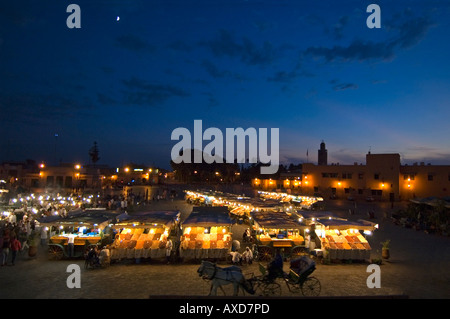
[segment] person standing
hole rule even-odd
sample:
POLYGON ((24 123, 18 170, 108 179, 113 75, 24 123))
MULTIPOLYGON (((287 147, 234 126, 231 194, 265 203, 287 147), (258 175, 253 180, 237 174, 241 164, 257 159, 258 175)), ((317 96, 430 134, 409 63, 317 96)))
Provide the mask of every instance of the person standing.
POLYGON ((29 248, 28 241, 28 236, 27 231, 25 225, 23 225, 21 229, 19 231, 19 237, 18 235, 19 240, 21 243, 21 250, 23 251, 24 249, 29 248))
POLYGON ((13 267, 15 265, 15 261, 18 251, 22 250, 21 249, 21 245, 20 241, 16 238, 13 238, 11 242, 12 261, 12 263, 13 267))
POLYGON ((74 257, 74 243, 75 235, 73 234, 68 234, 68 247, 69 257, 74 257))
POLYGON ((172 239, 168 239, 166 243, 166 258, 168 265, 170 262, 170 257, 173 245, 172 241, 170 240, 172 239))
POLYGON ((7 260, 9 255, 11 244, 11 239, 9 235, 9 231, 10 230, 6 229, 3 236, 2 255, 2 266, 8 265, 7 264, 7 260))
POLYGON ((253 254, 249 247, 246 247, 246 249, 242 256, 244 261, 248 264, 252 264, 253 258, 253 254))
POLYGON ((40 234, 41 240, 41 246, 45 247, 47 244, 47 237, 48 239, 47 231, 47 227, 43 226, 42 225, 40 234))

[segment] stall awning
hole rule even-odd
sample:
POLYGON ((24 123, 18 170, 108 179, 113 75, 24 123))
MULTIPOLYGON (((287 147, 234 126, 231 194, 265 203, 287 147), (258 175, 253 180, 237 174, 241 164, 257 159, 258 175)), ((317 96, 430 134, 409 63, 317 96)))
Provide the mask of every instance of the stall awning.
POLYGON ((340 230, 349 229, 368 230, 373 231, 377 226, 377 224, 367 221, 364 220, 352 221, 340 219, 324 219, 317 222, 319 224, 321 224, 329 229, 336 229, 340 230))
POLYGON ((38 222, 43 225, 50 226, 85 226, 106 225, 113 219, 109 216, 104 215, 101 213, 91 213, 83 212, 85 213, 78 214, 74 216, 69 216, 65 218, 58 216, 49 216, 39 219, 38 222))
POLYGON ((316 219, 329 218, 336 218, 334 213, 326 211, 300 211, 296 213, 298 214, 298 215, 306 219, 310 219, 314 218, 316 219))
POLYGON ((225 207, 194 207, 191 213, 185 220, 182 224, 185 226, 211 227, 216 226, 231 226, 232 222, 229 216, 228 209, 225 207))
POLYGON ((126 228, 138 227, 156 225, 160 226, 171 227, 175 221, 179 219, 180 215, 180 211, 145 211, 143 212, 137 212, 130 215, 121 215, 122 217, 119 222, 114 225, 113 224, 113 228, 119 228, 128 227, 126 228))
POLYGON ((299 221, 297 215, 292 214, 288 214, 285 212, 276 212, 272 211, 262 212, 257 212, 255 211, 250 214, 257 225, 258 226, 267 229, 303 229, 309 227, 303 223, 299 221))

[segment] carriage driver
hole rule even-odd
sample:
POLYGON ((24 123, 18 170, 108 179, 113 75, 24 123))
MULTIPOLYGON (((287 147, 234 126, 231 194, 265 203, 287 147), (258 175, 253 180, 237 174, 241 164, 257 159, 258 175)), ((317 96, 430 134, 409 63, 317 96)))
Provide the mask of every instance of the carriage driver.
POLYGON ((273 260, 269 263, 268 268, 268 278, 271 280, 275 279, 283 273, 283 259, 282 257, 279 249, 277 249, 276 254, 273 260))

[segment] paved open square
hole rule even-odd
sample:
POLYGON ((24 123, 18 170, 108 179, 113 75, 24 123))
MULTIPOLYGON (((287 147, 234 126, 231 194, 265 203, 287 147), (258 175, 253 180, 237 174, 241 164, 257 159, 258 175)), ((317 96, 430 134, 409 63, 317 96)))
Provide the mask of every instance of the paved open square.
MULTIPOLYGON (((24 298, 29 299, 94 299, 141 299, 153 296, 207 296, 210 288, 209 283, 201 279, 196 272, 201 263, 191 262, 168 264, 161 261, 143 262, 138 264, 130 260, 117 262, 104 269, 84 269, 84 260, 69 260, 53 261, 47 260, 45 247, 40 247, 36 258, 31 258, 24 252, 19 256, 15 266, 5 266, 0 268, 0 281, 2 286, 0 297, 4 299, 24 298), (67 288, 67 280, 71 273, 67 272, 67 266, 75 263, 81 267, 81 288, 67 288)), ((375 221, 380 223, 380 227, 369 239, 372 249, 371 258, 381 258, 381 242, 387 239, 391 239, 391 258, 381 264, 381 288, 367 288, 367 278, 372 273, 367 272, 368 263, 317 264, 317 268, 313 274, 321 283, 321 297, 330 297, 401 296, 424 299, 433 298, 450 298, 450 252, 449 237, 432 235, 395 225, 389 220, 383 220, 383 206, 377 206, 375 221)), ((181 200, 163 201, 149 205, 149 209, 179 209, 183 220, 193 207, 181 200)), ((247 279, 251 273, 259 275, 258 263, 240 266, 247 279)), ((345 214, 348 203, 332 202, 329 208, 338 213, 345 214)), ((240 240, 244 226, 237 224, 231 229, 240 240)), ((295 295, 290 292, 281 281, 282 296, 291 297, 295 295)), ((353 218, 364 218, 365 210, 362 205, 353 218)), ((227 296, 232 295, 232 286, 225 288, 227 296)), ((289 269, 289 263, 284 262, 284 270, 289 269)), ((225 261, 220 266, 230 266, 225 261)))

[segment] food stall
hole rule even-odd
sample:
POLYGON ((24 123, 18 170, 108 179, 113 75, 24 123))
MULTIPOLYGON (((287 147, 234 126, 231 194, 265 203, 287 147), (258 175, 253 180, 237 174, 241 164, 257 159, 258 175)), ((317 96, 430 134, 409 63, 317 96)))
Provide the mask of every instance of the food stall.
POLYGON ((315 233, 318 239, 320 239, 320 248, 316 249, 321 251, 324 258, 331 260, 366 260, 370 259, 371 247, 365 236, 369 235, 379 226, 375 224, 364 220, 355 221, 351 221, 340 219, 331 219, 321 219, 315 222, 315 233))
POLYGON ((86 251, 90 246, 101 245, 104 238, 106 238, 105 234, 105 230, 111 222, 113 218, 113 214, 108 214, 104 212, 92 211, 80 211, 66 217, 58 216, 50 216, 44 217, 38 220, 41 227, 45 227, 47 231, 51 232, 48 245, 48 255, 49 259, 58 260, 67 257, 74 257, 76 258, 83 257, 86 251), (74 250, 72 256, 69 248, 68 243, 70 237, 74 237, 74 250))
POLYGON ((310 209, 314 204, 319 202, 323 202, 323 197, 312 196, 298 195, 279 192, 273 192, 259 191, 258 193, 261 198, 267 201, 268 200, 276 201, 280 203, 285 205, 289 205, 305 209, 310 209))
POLYGON ((267 261, 272 259, 275 253, 276 249, 283 249, 284 255, 288 255, 292 258, 298 257, 306 252, 306 244, 305 237, 309 231, 309 227, 295 214, 285 212, 273 211, 254 211, 251 213, 252 231, 252 235, 255 237, 258 248, 259 259, 267 261))
POLYGON ((182 234, 180 240, 180 257, 184 259, 226 259, 231 251, 232 237, 231 229, 232 221, 229 216, 228 207, 194 207, 190 215, 186 218, 182 224, 182 234))
POLYGON ((169 239, 177 238, 177 234, 179 225, 180 211, 150 211, 148 212, 138 212, 128 216, 119 221, 111 227, 117 231, 115 239, 110 248, 111 261, 112 260, 150 258, 154 259, 166 257, 166 244, 169 239))

